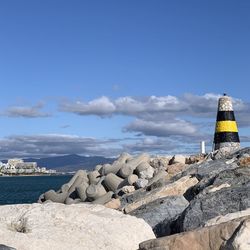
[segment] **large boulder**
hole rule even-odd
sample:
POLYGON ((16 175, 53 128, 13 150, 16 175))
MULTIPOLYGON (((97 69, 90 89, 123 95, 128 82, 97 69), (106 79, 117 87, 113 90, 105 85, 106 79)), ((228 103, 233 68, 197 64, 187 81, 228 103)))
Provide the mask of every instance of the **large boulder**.
POLYGON ((25 204, 1 206, 0 213, 0 240, 1 244, 7 245, 20 250, 42 250, 46 249, 61 250, 65 250, 72 249, 76 250, 93 249, 138 249, 139 243, 145 240, 155 238, 154 234, 149 225, 143 220, 129 215, 125 215, 118 211, 103 207, 105 206, 85 204, 76 204, 68 206, 63 204, 55 203, 49 203, 45 204, 25 204))
POLYGON ((237 168, 225 170, 220 172, 216 175, 207 176, 200 180, 200 182, 191 189, 189 191, 186 195, 187 200, 191 200, 197 195, 201 196, 211 192, 217 191, 221 189, 222 188, 228 187, 241 186, 248 182, 250 182, 250 168, 240 167, 237 168))
POLYGON ((147 204, 143 205, 130 213, 130 214, 143 219, 151 226, 156 236, 160 237, 168 235, 171 233, 171 225, 173 221, 177 219, 177 218, 185 209, 189 204, 187 200, 182 196, 168 196, 170 197, 161 198, 147 204))
MULTIPOLYGON (((236 212, 250 208, 250 181, 243 184, 235 185, 229 187, 225 187, 214 192, 203 192, 198 195, 191 201, 189 206, 184 212, 181 217, 179 221, 180 231, 188 231, 204 225, 209 220, 215 217, 226 214, 236 212)), ((233 181, 237 182, 237 179, 233 181)))
POLYGON ((250 216, 240 218, 220 224, 212 226, 197 229, 193 231, 189 231, 184 233, 178 234, 173 235, 143 242, 140 245, 139 250, 171 250, 169 249, 178 250, 188 249, 203 250, 219 250, 217 249, 226 250, 248 250, 250 242, 249 241, 249 233, 250 216))
POLYGON ((148 192, 145 190, 138 190, 138 192, 134 192, 132 195, 124 196, 122 198, 122 205, 124 209, 125 213, 129 213, 143 205, 147 204, 156 200, 160 198, 163 198, 169 196, 173 196, 182 195, 191 187, 198 183, 198 180, 194 177, 188 176, 186 176, 181 178, 175 182, 171 183, 169 183, 161 187, 153 189, 153 190, 148 192))

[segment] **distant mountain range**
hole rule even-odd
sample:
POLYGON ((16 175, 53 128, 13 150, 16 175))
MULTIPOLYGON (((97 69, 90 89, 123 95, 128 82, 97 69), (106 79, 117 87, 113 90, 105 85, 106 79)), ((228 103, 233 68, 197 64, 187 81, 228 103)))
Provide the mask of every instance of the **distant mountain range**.
MULTIPOLYGON (((116 159, 112 158, 107 158, 100 156, 82 156, 74 154, 69 155, 59 156, 54 157, 38 158, 30 158, 22 159, 26 162, 37 162, 38 166, 41 167, 45 167, 48 169, 54 169, 58 171, 59 172, 70 172, 75 171, 80 169, 93 170, 95 166, 99 164, 111 163, 116 159)), ((6 163, 6 160, 1 161, 6 163)))

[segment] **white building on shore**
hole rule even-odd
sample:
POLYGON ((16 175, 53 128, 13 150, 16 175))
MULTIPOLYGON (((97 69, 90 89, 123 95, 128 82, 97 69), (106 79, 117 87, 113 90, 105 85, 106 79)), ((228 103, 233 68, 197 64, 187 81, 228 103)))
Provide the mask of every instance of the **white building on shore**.
POLYGON ((0 162, 0 174, 12 175, 31 174, 55 174, 56 172, 56 170, 48 170, 44 167, 38 167, 36 162, 25 162, 21 159, 15 158, 11 159, 9 159, 7 163, 4 163, 0 162))

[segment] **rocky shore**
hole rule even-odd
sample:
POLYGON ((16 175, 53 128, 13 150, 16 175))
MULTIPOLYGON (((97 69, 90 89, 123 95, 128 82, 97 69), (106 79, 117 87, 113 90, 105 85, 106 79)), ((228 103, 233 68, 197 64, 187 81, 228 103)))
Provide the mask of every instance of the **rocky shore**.
POLYGON ((250 249, 250 148, 246 148, 224 155, 219 150, 208 155, 161 157, 151 157, 145 154, 134 157, 124 152, 113 164, 98 165, 92 173, 81 170, 76 173, 69 182, 63 185, 60 190, 50 190, 39 197, 39 204, 25 205, 2 206, 0 212, 0 231, 1 239, 0 244, 4 244, 20 250, 37 249, 47 249, 41 247, 47 246, 52 249, 58 249, 57 244, 63 249, 148 249, 160 250, 165 249, 213 249, 250 249), (31 242, 37 245, 28 245, 27 241, 31 242))

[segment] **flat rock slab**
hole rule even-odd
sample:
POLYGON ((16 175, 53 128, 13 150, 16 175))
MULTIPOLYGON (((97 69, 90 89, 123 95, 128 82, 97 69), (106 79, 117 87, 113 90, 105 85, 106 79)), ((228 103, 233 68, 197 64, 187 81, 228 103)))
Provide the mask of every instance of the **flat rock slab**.
POLYGON ((249 236, 250 230, 250 216, 240 218, 220 224, 208 227, 200 228, 193 231, 182 233, 143 242, 140 245, 139 250, 184 250, 182 249, 190 250, 219 250, 217 249, 225 250, 229 249, 240 250, 248 250, 249 248, 250 240, 249 236))
POLYGON ((80 204, 67 205, 55 203, 39 204, 30 204, 8 205, 0 207, 0 243, 21 250, 42 250, 46 249, 61 250, 72 249, 76 250, 93 249, 116 249, 133 250, 138 249, 139 243, 145 240, 155 238, 153 231, 147 223, 143 220, 129 215, 125 215, 118 211, 110 209, 100 205, 80 204))
POLYGON ((169 196, 174 196, 183 195, 187 190, 188 189, 198 183, 198 182, 197 178, 189 176, 185 176, 176 181, 172 183, 170 183, 165 186, 155 189, 150 192, 145 192, 145 196, 141 196, 133 202, 127 205, 126 205, 124 209, 125 213, 129 213, 138 208, 141 206, 154 201, 160 198, 166 197, 169 196))

